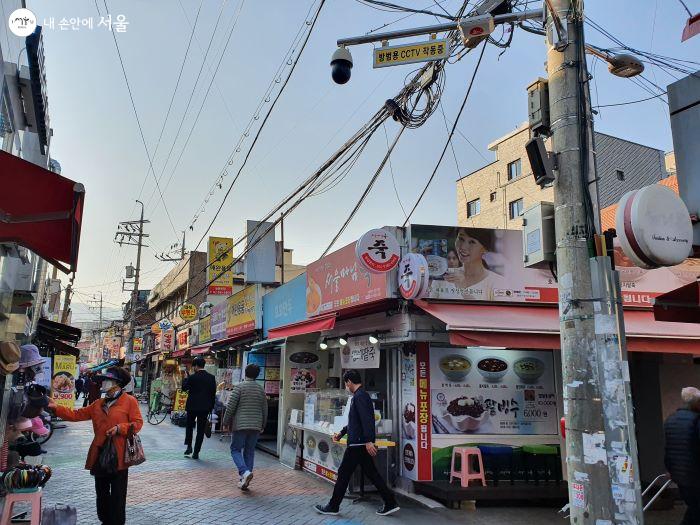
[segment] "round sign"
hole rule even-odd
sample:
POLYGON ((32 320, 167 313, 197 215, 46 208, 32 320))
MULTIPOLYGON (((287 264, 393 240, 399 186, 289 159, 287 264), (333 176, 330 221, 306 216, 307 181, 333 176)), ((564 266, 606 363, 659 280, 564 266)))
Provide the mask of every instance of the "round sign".
POLYGON ((34 33, 37 26, 37 20, 34 13, 28 9, 24 8, 20 8, 12 12, 8 20, 8 26, 13 34, 19 37, 26 37, 34 33))
POLYGON ((185 303, 181 308, 179 313, 181 318, 186 322, 191 321, 197 318, 197 314, 198 312, 196 306, 189 303, 185 303))
POLYGON ((407 471, 411 471, 415 469, 416 459, 415 451, 413 447, 409 442, 404 447, 403 453, 403 457, 404 467, 407 471))
POLYGON ((151 332, 155 334, 160 334, 162 330, 161 329, 160 325, 158 323, 154 323, 151 327, 151 332))
POLYGON ((428 265, 424 255, 413 253, 407 253, 401 260, 399 265, 398 280, 399 290, 402 296, 406 299, 418 299, 424 297, 427 293, 429 284, 428 265))
POLYGON ((616 225, 618 237, 623 251, 637 266, 648 269, 680 264, 690 255, 693 243, 693 235, 691 219, 686 205, 673 190, 658 184, 654 184, 643 188, 626 193, 620 201, 616 215, 616 225))
POLYGON ((400 258, 400 246, 395 236, 390 232, 384 229, 373 229, 364 234, 356 243, 356 254, 361 263, 370 271, 376 273, 385 273, 391 271, 398 265, 400 258))

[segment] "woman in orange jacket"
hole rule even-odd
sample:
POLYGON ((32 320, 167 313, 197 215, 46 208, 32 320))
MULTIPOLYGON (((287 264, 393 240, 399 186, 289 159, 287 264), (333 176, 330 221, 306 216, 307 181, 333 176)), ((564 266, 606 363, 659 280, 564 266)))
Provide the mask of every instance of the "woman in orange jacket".
POLYGON ((137 433, 142 429, 143 423, 137 400, 132 396, 126 394, 122 389, 130 382, 131 376, 127 371, 118 367, 111 367, 104 373, 95 378, 102 383, 100 387, 105 396, 86 407, 76 410, 56 405, 52 400, 48 406, 57 416, 66 421, 82 421, 91 420, 95 436, 89 449, 85 467, 95 478, 96 502, 98 518, 103 525, 124 525, 128 477, 128 468, 124 463, 126 439, 131 427, 133 433, 137 433), (117 473, 105 475, 95 470, 101 447, 106 443, 108 435, 112 437, 118 460, 117 473))

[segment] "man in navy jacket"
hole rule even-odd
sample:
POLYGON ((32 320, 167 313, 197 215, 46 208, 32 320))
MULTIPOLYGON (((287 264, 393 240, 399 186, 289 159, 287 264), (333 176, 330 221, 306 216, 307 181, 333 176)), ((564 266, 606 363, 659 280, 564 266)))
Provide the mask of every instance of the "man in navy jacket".
POLYGON ((364 473, 367 477, 378 490, 384 502, 384 506, 377 511, 377 515, 389 515, 399 510, 395 497, 377 470, 373 459, 377 454, 377 449, 374 444, 375 434, 374 405, 369 395, 362 387, 362 381, 359 373, 354 370, 349 370, 344 373, 343 378, 347 390, 352 394, 348 419, 348 425, 333 437, 334 441, 338 441, 347 434, 347 447, 338 471, 338 476, 331 499, 326 506, 316 505, 315 509, 318 513, 326 515, 337 515, 352 475, 358 466, 362 467, 364 473))

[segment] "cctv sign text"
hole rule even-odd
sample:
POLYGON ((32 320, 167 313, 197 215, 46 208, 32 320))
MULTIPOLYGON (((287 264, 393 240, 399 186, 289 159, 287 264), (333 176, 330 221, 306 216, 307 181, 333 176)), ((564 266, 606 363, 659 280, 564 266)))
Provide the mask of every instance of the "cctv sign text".
POLYGON ((426 62, 440 60, 448 58, 450 49, 447 39, 439 39, 418 43, 395 46, 384 46, 374 49, 374 56, 373 67, 377 68, 421 62, 426 62))

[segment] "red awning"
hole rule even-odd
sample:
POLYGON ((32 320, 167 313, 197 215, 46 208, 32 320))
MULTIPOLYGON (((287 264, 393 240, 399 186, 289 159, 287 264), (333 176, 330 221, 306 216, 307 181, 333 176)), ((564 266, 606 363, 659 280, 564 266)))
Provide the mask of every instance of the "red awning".
POLYGON ((656 298, 654 302, 654 316, 657 321, 665 321, 691 323, 700 323, 700 282, 696 281, 675 290, 671 291, 656 298))
POLYGON ((268 339, 275 339, 307 334, 333 329, 336 321, 336 313, 321 316, 311 319, 279 327, 269 330, 268 335, 268 339))
POLYGON ((210 349, 212 345, 213 344, 209 343, 207 344, 201 345, 190 348, 190 351, 192 355, 199 355, 207 353, 210 349))
POLYGON ((31 250, 66 273, 74 272, 77 268, 77 264, 85 190, 83 185, 72 181, 13 155, 0 151, 0 242, 14 242, 31 250))
POLYGON ((190 348, 173 351, 170 356, 172 358, 177 358, 185 356, 189 351, 190 349, 188 349, 190 348))
MULTIPOLYGON (((488 305, 433 303, 422 301, 415 301, 420 308, 445 323, 450 333, 450 343, 461 346, 484 346, 535 349, 560 349, 559 320, 558 308, 512 305, 488 305)), ((628 351, 700 354, 700 327, 687 324, 655 321, 652 311, 630 311, 624 313, 628 351)))

